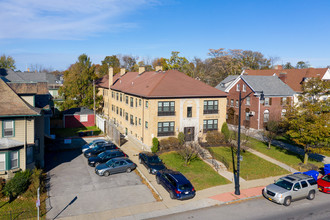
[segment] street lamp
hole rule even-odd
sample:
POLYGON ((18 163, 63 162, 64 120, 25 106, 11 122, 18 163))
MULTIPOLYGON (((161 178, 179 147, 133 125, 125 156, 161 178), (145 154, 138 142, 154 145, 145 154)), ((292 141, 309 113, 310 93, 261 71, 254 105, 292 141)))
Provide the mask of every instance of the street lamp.
MULTIPOLYGON (((252 91, 244 97, 242 99, 241 94, 241 89, 239 92, 239 110, 238 127, 238 132, 237 149, 237 170, 234 169, 234 173, 235 189, 235 193, 236 195, 240 195, 239 175, 240 167, 240 139, 241 121, 241 105, 244 99, 246 99, 251 94, 254 92, 259 92, 257 91, 252 91)), ((260 99, 258 100, 262 101, 264 100, 264 96, 263 91, 260 91, 260 99)))

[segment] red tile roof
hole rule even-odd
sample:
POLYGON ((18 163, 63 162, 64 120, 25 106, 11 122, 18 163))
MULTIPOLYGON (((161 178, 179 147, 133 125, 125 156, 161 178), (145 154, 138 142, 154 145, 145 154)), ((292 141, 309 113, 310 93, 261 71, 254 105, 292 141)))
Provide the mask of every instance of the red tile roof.
MULTIPOLYGON (((138 96, 149 98, 193 97, 226 97, 227 94, 198 80, 192 78, 183 73, 176 70, 163 71, 158 72, 154 71, 145 72, 139 75, 138 72, 128 72, 120 77, 119 73, 114 76, 114 83, 111 87, 111 89, 138 96)), ((99 87, 108 88, 107 84, 108 82, 108 77, 104 77, 98 85, 99 87)))
POLYGON ((271 76, 275 73, 279 78, 281 74, 281 73, 285 73, 286 79, 285 78, 285 83, 290 86, 293 90, 297 92, 301 92, 301 84, 305 77, 306 78, 314 77, 318 77, 322 78, 326 72, 328 68, 307 68, 305 69, 284 69, 280 70, 280 69, 259 70, 246 70, 245 69, 244 74, 251 75, 256 75, 271 76))

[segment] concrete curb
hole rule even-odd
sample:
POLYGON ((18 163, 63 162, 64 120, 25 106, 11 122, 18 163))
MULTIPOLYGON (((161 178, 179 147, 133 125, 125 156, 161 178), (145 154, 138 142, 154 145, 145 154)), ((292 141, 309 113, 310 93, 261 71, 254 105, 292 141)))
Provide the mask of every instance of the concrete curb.
POLYGON ((160 194, 156 189, 145 176, 137 166, 136 169, 143 178, 147 183, 159 197, 162 202, 163 200, 163 199, 161 195, 160 194))

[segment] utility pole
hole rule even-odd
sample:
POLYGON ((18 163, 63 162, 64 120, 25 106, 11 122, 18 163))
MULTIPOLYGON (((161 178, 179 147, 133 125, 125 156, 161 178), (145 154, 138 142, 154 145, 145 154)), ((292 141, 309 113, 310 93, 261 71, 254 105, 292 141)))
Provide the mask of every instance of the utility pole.
POLYGON ((96 110, 95 95, 95 81, 93 78, 93 104, 94 118, 94 122, 96 125, 96 110))

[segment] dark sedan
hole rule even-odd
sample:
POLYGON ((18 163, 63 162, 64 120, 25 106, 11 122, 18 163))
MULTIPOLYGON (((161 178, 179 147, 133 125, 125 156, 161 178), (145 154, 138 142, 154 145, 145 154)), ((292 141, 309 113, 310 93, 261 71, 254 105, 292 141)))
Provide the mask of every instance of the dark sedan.
POLYGON ((95 157, 92 157, 88 158, 88 165, 93 167, 98 165, 102 163, 104 163, 111 159, 119 157, 128 157, 125 153, 118 149, 116 150, 107 150, 99 154, 95 157))
POLYGON ((178 200, 190 199, 194 197, 196 193, 195 189, 194 188, 190 182, 184 175, 177 171, 167 170, 162 170, 156 173, 156 180, 158 184, 160 184, 169 192, 171 199, 180 199, 178 200))
POLYGON ((156 174, 157 171, 162 170, 167 168, 165 166, 160 159, 156 154, 148 152, 141 152, 143 153, 139 153, 139 163, 144 165, 147 169, 149 173, 154 174, 156 174))
POLYGON ((130 172, 134 169, 136 168, 136 164, 131 161, 130 159, 126 158, 114 158, 105 163, 96 166, 95 171, 96 174, 102 176, 108 176, 111 174, 125 172, 129 173, 130 172))
POLYGON ((100 153, 105 151, 108 150, 114 150, 119 148, 114 144, 112 143, 110 144, 106 144, 94 147, 94 148, 89 149, 84 152, 84 155, 86 158, 95 157, 100 153))

